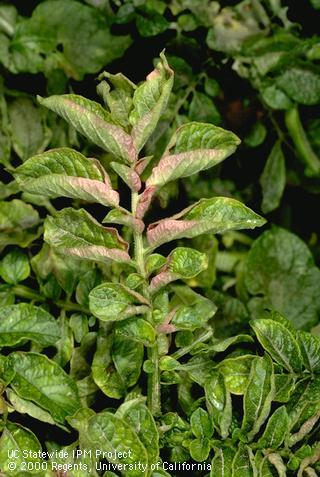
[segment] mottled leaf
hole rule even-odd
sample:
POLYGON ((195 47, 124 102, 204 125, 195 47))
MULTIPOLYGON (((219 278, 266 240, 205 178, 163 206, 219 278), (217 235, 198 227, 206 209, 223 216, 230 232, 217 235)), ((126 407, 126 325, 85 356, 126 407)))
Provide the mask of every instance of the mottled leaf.
POLYGON ((238 449, 234 457, 232 465, 232 476, 243 477, 256 477, 257 473, 254 462, 254 458, 252 450, 247 446, 241 443, 238 447, 238 449))
POLYGON ((106 335, 100 330, 97 340, 97 347, 93 358, 92 367, 92 376, 96 385, 99 387, 104 394, 111 398, 120 399, 125 393, 126 387, 119 374, 115 368, 112 361, 111 352, 112 342, 113 338, 112 334, 106 335))
POLYGON ((258 320, 251 321, 251 325, 258 339, 267 352, 271 355, 274 360, 290 372, 301 372, 302 360, 298 344, 291 332, 281 323, 270 319, 260 319, 258 320))
POLYGON ((210 477, 233 477, 232 470, 232 463, 234 458, 235 452, 232 448, 215 448, 215 454, 211 462, 211 468, 210 477))
POLYGON ((108 112, 102 108, 100 104, 78 95, 58 95, 39 99, 40 104, 57 113, 82 134, 95 144, 119 158, 129 163, 134 162, 136 153, 130 136, 125 132, 123 128, 116 123, 108 112))
POLYGON ((159 457, 159 433, 154 419, 148 407, 138 398, 125 402, 117 409, 116 416, 122 418, 131 425, 147 451, 149 463, 156 463, 159 457))
POLYGON ((293 67, 286 68, 276 81, 277 86, 285 92, 290 98, 299 103, 306 105, 313 105, 319 102, 320 98, 320 76, 318 72, 308 68, 302 68, 298 66, 291 66, 293 67))
POLYGON ((119 335, 115 335, 112 347, 112 358, 116 368, 126 388, 133 386, 136 384, 139 378, 144 355, 144 347, 142 343, 139 343, 119 335))
POLYGON ((225 381, 227 389, 233 394, 238 395, 243 395, 246 390, 251 368, 252 360, 254 359, 254 355, 244 355, 238 357, 232 358, 228 358, 222 361, 219 365, 219 370, 224 376, 225 381))
POLYGON ((125 473, 127 477, 140 477, 149 475, 148 466, 148 457, 147 452, 137 435, 129 424, 123 419, 121 419, 109 412, 103 412, 91 417, 88 423, 88 434, 91 440, 100 452, 109 452, 116 457, 108 457, 108 461, 116 464, 132 464, 133 469, 131 471, 129 466, 125 473), (135 467, 134 464, 139 462, 144 465, 144 470, 135 467), (117 457, 121 452, 128 457, 117 457))
POLYGON ((310 333, 304 332, 302 331, 298 331, 297 338, 300 349, 302 355, 303 363, 307 370, 313 373, 320 373, 320 338, 310 333))
POLYGON ((269 356, 267 354, 263 357, 257 357, 253 359, 252 363, 246 391, 245 392, 243 402, 244 413, 241 430, 243 437, 250 442, 257 433, 262 425, 268 417, 271 408, 271 404, 274 396, 274 386, 273 363, 269 356))
POLYGON ((14 352, 9 357, 8 366, 12 367, 15 373, 14 377, 10 384, 13 389, 21 398, 33 401, 41 407, 49 412, 56 422, 61 423, 65 421, 66 416, 73 415, 80 405, 77 388, 75 383, 59 365, 49 359, 44 355, 34 353, 14 352))
POLYGON ((34 433, 27 429, 15 423, 7 422, 0 439, 0 465, 1 471, 5 472, 5 475, 9 477, 18 475, 19 469, 24 467, 23 463, 26 462, 26 468, 29 462, 30 463, 31 469, 37 462, 41 461, 37 455, 37 453, 42 451, 40 443, 34 433), (11 456, 14 451, 18 451, 16 453, 17 457, 13 460, 11 456), (27 452, 27 457, 23 457, 23 451, 27 452), (12 468, 12 462, 16 463, 16 467, 12 468))
POLYGON ((140 190, 141 186, 141 182, 140 178, 136 172, 132 169, 127 166, 126 165, 115 162, 111 162, 110 165, 114 170, 128 186, 132 191, 137 192, 140 190))
POLYGON ((116 324, 115 333, 126 337, 129 339, 142 343, 147 347, 155 345, 156 333, 154 327, 147 321, 141 318, 135 317, 123 320, 116 324))
POLYGON ((206 233, 222 233, 231 230, 243 229, 245 228, 250 229, 264 225, 265 220, 248 208, 239 202, 233 199, 221 197, 216 197, 211 199, 203 199, 179 213, 171 217, 152 224, 148 228, 147 236, 149 244, 152 248, 156 248, 164 243, 181 238, 191 238, 206 233))
POLYGON ((185 247, 179 247, 174 249, 167 258, 167 262, 161 270, 159 274, 154 277, 151 281, 149 289, 153 293, 174 280, 183 279, 189 279, 200 273, 207 268, 207 258, 206 254, 201 253, 193 249, 185 247))
POLYGON ((43 346, 55 345, 59 338, 60 332, 57 322, 49 313, 41 308, 25 303, 21 303, 16 305, 6 306, 0 308, 0 346, 13 346, 25 340, 31 340, 43 346))
POLYGON ((166 151, 157 166, 153 169, 151 174, 146 183, 147 187, 154 187, 158 188, 171 181, 177 180, 178 178, 187 177, 203 170, 210 168, 219 163, 234 152, 237 146, 240 142, 239 138, 234 134, 221 128, 217 127, 212 124, 198 123, 183 124, 177 131, 171 140, 166 151))
POLYGON ((127 77, 120 73, 114 74, 104 72, 99 76, 99 80, 102 80, 97 87, 97 91, 102 98, 109 109, 113 117, 126 129, 130 127, 129 119, 129 115, 132 108, 132 99, 135 88, 136 90, 136 85, 130 81, 127 77))
POLYGON ((140 151, 153 132, 168 102, 173 83, 173 72, 169 66, 165 57, 164 53, 160 53, 160 60, 156 68, 148 75, 145 82, 138 86, 134 93, 133 100, 133 104, 134 108, 130 115, 130 122, 132 125, 132 132, 131 132, 136 149, 140 151))
POLYGON ((191 429, 196 438, 211 438, 213 431, 213 425, 211 419, 206 411, 201 408, 197 408, 192 414, 190 418, 191 429))
POLYGON ((216 372, 212 374, 205 386, 205 393, 208 410, 212 417, 214 425, 218 428, 221 436, 224 440, 228 436, 232 418, 232 406, 230 394, 226 387, 223 374, 216 372))
POLYGON ((282 406, 276 410, 269 419, 266 426, 265 430, 260 438, 257 443, 257 447, 261 449, 277 449, 282 444, 286 437, 288 430, 289 421, 287 412, 285 406, 282 406))
POLYGON ((103 227, 83 209, 76 210, 72 208, 65 208, 53 217, 48 216, 45 222, 45 227, 44 240, 51 246, 58 249, 61 253, 75 257, 104 262, 111 260, 125 262, 131 260, 127 252, 128 245, 119 235, 116 229, 103 227))
POLYGON ((89 301, 90 311, 96 316, 103 321, 120 320, 127 318, 134 315, 144 313, 148 310, 147 306, 148 302, 139 294, 120 284, 108 283, 103 283, 91 291, 89 295, 89 301))
POLYGON ((264 308, 268 308, 278 311, 291 321, 296 328, 307 329, 318 321, 318 314, 320 310, 320 300, 317 284, 320 280, 320 270, 315 266, 311 252, 303 241, 291 232, 274 226, 272 229, 262 234, 254 243, 247 257, 244 273, 244 279, 247 289, 253 295, 262 295, 264 298, 259 297, 255 298, 256 304, 260 303, 264 308))
POLYGON ((97 160, 93 159, 88 159, 78 152, 68 148, 61 148, 51 150, 42 154, 33 157, 29 159, 15 170, 15 177, 21 189, 34 194, 40 194, 52 198, 63 196, 84 200, 90 202, 97 202, 107 206, 117 206, 119 202, 119 197, 117 192, 112 189, 109 177, 97 160))
POLYGON ((106 223, 111 223, 128 226, 129 227, 140 234, 144 231, 145 226, 142 220, 136 218, 128 212, 124 210, 116 209, 112 209, 101 222, 106 223))

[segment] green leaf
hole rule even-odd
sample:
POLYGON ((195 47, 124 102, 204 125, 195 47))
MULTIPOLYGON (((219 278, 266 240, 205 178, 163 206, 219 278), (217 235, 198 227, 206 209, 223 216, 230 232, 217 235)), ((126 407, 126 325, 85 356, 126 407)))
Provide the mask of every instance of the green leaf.
POLYGON ((272 85, 268 86, 264 89, 263 89, 261 93, 263 101, 265 102, 268 107, 277 110, 287 110, 292 108, 293 104, 290 98, 280 89, 276 85, 272 84, 272 85))
POLYGON ((275 411, 269 419, 266 427, 262 435, 257 443, 257 448, 262 449, 276 449, 281 446, 281 445, 285 439, 288 432, 289 420, 287 412, 285 406, 281 406, 275 411))
POLYGON ((235 336, 220 340, 221 339, 212 338, 212 339, 209 343, 207 348, 205 349, 209 352, 223 352, 231 346, 238 343, 242 343, 246 342, 250 343, 254 341, 252 337, 248 335, 242 334, 235 336))
MULTIPOLYGON (((300 381, 296 386, 286 407, 289 419, 289 430, 299 430, 310 418, 319 413, 320 399, 319 400, 320 386, 320 380, 318 376, 312 379, 300 381)), ((295 444, 294 440, 293 444, 295 444)))
POLYGON ((134 170, 123 164, 122 164, 115 162, 111 162, 110 165, 114 170, 128 186, 133 192, 137 192, 140 190, 141 186, 141 181, 139 176, 134 170))
POLYGON ((45 130, 43 122, 43 114, 39 107, 36 107, 30 99, 26 98, 17 98, 9 105, 9 116, 11 124, 13 149, 22 160, 24 160, 33 155, 43 151, 50 141, 50 134, 49 130, 45 130))
POLYGON ((9 357, 8 366, 14 370, 15 374, 10 384, 13 389, 21 398, 33 401, 41 407, 49 412, 53 418, 58 423, 64 423, 66 417, 74 414, 80 406, 77 388, 75 383, 59 365, 49 359, 44 355, 34 353, 14 352, 9 357))
POLYGON ((211 124, 199 123, 194 122, 182 125, 176 132, 170 142, 166 151, 158 164, 153 170, 146 183, 146 187, 161 187, 167 183, 183 177, 187 177, 203 170, 210 168, 219 163, 234 152, 240 141, 236 135, 230 132, 211 124))
POLYGON ((252 450, 247 446, 241 443, 240 444, 234 458, 232 465, 232 476, 243 477, 256 477, 257 473, 254 463, 254 459, 252 450))
POLYGON ((150 323, 145 320, 141 318, 134 317, 132 318, 126 319, 116 324, 115 330, 116 334, 118 334, 127 338, 138 342, 142 344, 147 347, 154 346, 156 337, 156 333, 154 327, 150 323))
POLYGON ((106 223, 111 223, 123 225, 129 227, 140 234, 144 231, 145 226, 142 220, 136 218, 130 213, 124 210, 112 209, 101 222, 106 223))
POLYGON ((108 456, 108 461, 117 464, 128 464, 129 469, 125 473, 126 477, 140 477, 149 475, 148 464, 148 457, 147 452, 137 435, 129 424, 123 419, 121 419, 109 412, 104 412, 91 417, 88 423, 88 435, 90 439, 95 445, 97 450, 101 452, 101 458, 103 458, 102 452, 110 453, 111 457, 108 456), (141 464, 141 469, 135 468, 134 464, 140 462, 141 464), (122 458, 116 457, 122 452, 122 458), (129 467, 133 467, 132 471, 129 467))
POLYGON ((0 346, 13 346, 25 340, 31 340, 45 347, 51 345, 55 345, 59 338, 60 332, 57 322, 49 313, 41 308, 25 303, 21 303, 16 305, 6 306, 0 308, 0 346))
POLYGON ((28 258, 25 254, 18 250, 12 250, 4 257, 0 263, 0 275, 3 280, 7 283, 13 285, 25 280, 30 274, 30 267, 29 263, 28 258))
POLYGON ((265 298, 256 298, 257 303, 263 302, 263 307, 272 309, 279 312, 289 319, 296 328, 309 328, 318 321, 318 314, 320 310, 320 300, 317 290, 317 284, 320 280, 320 270, 314 266, 312 254, 304 242, 294 234, 278 227, 274 227, 262 234, 254 243, 247 257, 244 272, 244 281, 249 292, 253 295, 261 295, 265 298))
POLYGON ((111 352, 113 338, 113 334, 105 335, 100 329, 97 341, 97 348, 93 358, 92 367, 92 376, 96 385, 100 388, 102 392, 110 398, 119 399, 124 396, 126 387, 119 374, 116 370, 112 361, 111 352))
POLYGON ((176 295, 171 303, 172 307, 178 307, 170 323, 175 326, 179 330, 195 330, 196 328, 200 328, 205 325, 210 318, 216 313, 217 309, 216 305, 210 300, 196 293, 188 287, 173 286, 176 295))
POLYGON ((137 314, 145 313, 148 310, 147 306, 148 302, 139 294, 120 284, 108 283, 103 283, 91 291, 89 295, 89 303, 90 311, 102 321, 110 321, 121 320, 137 314))
POLYGON ((144 355, 144 347, 142 343, 138 343, 132 340, 115 334, 112 346, 112 357, 115 367, 125 386, 127 388, 135 385, 139 378, 144 355))
POLYGON ((22 190, 35 194, 40 194, 52 198, 63 196, 83 200, 90 202, 97 202, 106 206, 117 206, 119 203, 119 196, 117 192, 112 189, 109 177, 99 162, 94 159, 88 159, 78 152, 68 148, 58 148, 33 157, 29 159, 22 165, 17 168, 14 175, 22 190))
POLYGON ((247 136, 246 136, 244 141, 247 146, 254 148, 260 146, 265 140, 267 133, 266 127, 265 127, 263 123, 259 122, 256 122, 247 136))
POLYGON ((313 105, 318 103, 320 99, 320 75, 314 70, 297 66, 293 66, 288 68, 279 76, 276 81, 277 86, 285 92, 290 98, 299 103, 306 105, 313 105))
POLYGON ((232 470, 232 463, 234 458, 235 452, 232 448, 216 448, 214 457, 211 462, 211 466, 210 477, 233 477, 232 470))
POLYGON ((40 104, 57 113, 77 130, 95 144, 116 157, 130 163, 136 161, 136 152, 130 136, 125 132, 123 128, 116 123, 108 112, 102 108, 100 104, 78 95, 69 94, 67 95, 55 95, 44 99, 39 97, 40 104))
POLYGON ((253 355, 244 355, 234 358, 228 358, 223 360, 219 365, 219 370, 224 376, 225 381, 227 389, 233 394, 238 395, 243 395, 246 391, 250 373, 252 361, 253 361, 254 357, 253 355))
POLYGON ((298 343, 300 348, 304 365, 309 372, 313 373, 320 373, 320 338, 309 333, 301 331, 298 331, 297 336, 298 343))
POLYGON ((207 460, 210 450, 210 443, 208 439, 204 438, 198 438, 193 440, 192 440, 189 447, 190 453, 191 458, 196 461, 199 462, 203 462, 207 460))
POLYGON ((58 249, 60 253, 79 258, 103 262, 110 260, 125 262, 131 260, 127 252, 128 245, 119 235, 116 229, 101 226, 95 219, 83 209, 76 210, 72 208, 65 208, 53 217, 47 216, 45 224, 44 240, 51 246, 58 249))
POLYGON ((232 406, 230 394, 226 387, 223 374, 214 371, 205 386, 206 401, 209 413, 212 417, 214 425, 218 428, 221 436, 224 440, 228 436, 231 424, 232 416, 232 406))
POLYGON ((13 73, 24 72, 36 73, 45 72, 47 76, 55 74, 58 69, 66 75, 80 81, 86 73, 95 73, 99 71, 106 65, 122 55, 132 42, 129 36, 116 36, 111 34, 109 20, 96 9, 71 0, 56 0, 54 1, 44 1, 33 10, 31 18, 24 18, 17 25, 10 48, 9 67, 13 73))
POLYGON ((209 416, 207 412, 201 408, 197 408, 192 414, 190 418, 191 429, 193 433, 196 437, 200 439, 205 438, 211 438, 213 431, 213 425, 209 416))
POLYGON ((258 320, 251 321, 251 325, 258 339, 264 348, 272 357, 276 362, 292 373, 297 372, 297 373, 301 372, 302 364, 302 359, 298 344, 291 332, 282 323, 269 319, 260 319, 258 320))
POLYGON ((149 225, 147 233, 148 242, 152 248, 156 248, 164 243, 181 238, 192 238, 205 233, 222 233, 231 230, 237 230, 247 228, 252 229, 256 227, 264 225, 265 220, 248 208, 239 202, 233 199, 221 197, 216 197, 211 199, 203 199, 179 213, 171 217, 149 225))
POLYGON ((286 182, 285 159, 282 150, 280 141, 277 141, 273 147, 265 165, 264 169, 260 178, 260 182, 262 189, 263 197, 261 206, 263 213, 268 213, 279 207, 285 186, 286 182))
MULTIPOLYGON (((36 436, 29 430, 15 423, 7 422, 0 439, 0 465, 1 471, 5 472, 5 475, 9 477, 17 475, 22 475, 19 471, 19 469, 23 468, 23 462, 30 463, 31 469, 38 462, 42 460, 36 454, 42 451, 41 446, 36 436), (14 460, 10 457, 15 450, 17 455, 17 456, 14 460), (12 470, 12 466, 10 465, 13 461, 16 465, 16 468, 12 470), (23 451, 27 452, 27 456, 23 457, 23 451)), ((27 474, 26 475, 35 474, 34 471, 27 474)), ((36 473, 39 473, 38 469, 36 473)))
POLYGON ((207 258, 206 254, 201 253, 191 248, 183 247, 179 247, 174 249, 167 258, 167 262, 157 275, 152 279, 149 288, 152 293, 156 292, 161 288, 174 280, 183 279, 189 279, 197 275, 207 268, 207 258))
POLYGON ((147 451, 149 464, 156 463, 159 458, 159 436, 156 424, 151 412, 145 404, 139 398, 124 402, 117 410, 116 417, 121 418, 130 424, 147 451))
POLYGON ((136 90, 136 85, 130 81, 127 77, 120 73, 116 74, 112 74, 104 71, 99 77, 99 80, 102 80, 97 87, 97 92, 103 99, 106 105, 109 109, 112 115, 123 128, 128 129, 130 125, 129 119, 129 115, 132 108, 132 99, 135 88, 136 90), (111 82, 112 90, 109 84, 111 82))
POLYGON ((251 369, 243 402, 244 413, 241 430, 243 437, 250 442, 257 433, 262 425, 268 417, 271 408, 271 404, 274 396, 274 386, 273 363, 269 356, 267 354, 263 357, 258 357, 254 358, 251 365, 251 369))
POLYGON ((13 232, 20 229, 20 228, 24 229, 31 228, 37 225, 40 221, 38 213, 31 205, 27 204, 22 201, 18 199, 13 199, 11 202, 0 201, 0 232, 13 232))
POLYGON ((132 125, 132 135, 135 147, 138 152, 142 149, 146 142, 154 131, 162 113, 166 109, 173 83, 173 72, 169 66, 165 57, 164 53, 161 53, 159 62, 154 70, 148 75, 146 80, 135 90, 133 98, 133 104, 134 108, 130 115, 130 122, 132 125))
POLYGON ((193 94, 191 102, 189 108, 189 119, 192 121, 198 121, 216 124, 216 125, 221 123, 221 116, 215 104, 211 98, 205 94, 195 91, 193 94))
MULTIPOLYGON (((21 398, 15 393, 10 389, 8 388, 6 391, 7 396, 12 406, 14 407, 15 411, 21 414, 27 414, 33 418, 38 420, 52 425, 56 424, 54 420, 51 416, 50 413, 42 409, 30 401, 21 398)), ((60 427, 64 427, 60 425, 60 427)))

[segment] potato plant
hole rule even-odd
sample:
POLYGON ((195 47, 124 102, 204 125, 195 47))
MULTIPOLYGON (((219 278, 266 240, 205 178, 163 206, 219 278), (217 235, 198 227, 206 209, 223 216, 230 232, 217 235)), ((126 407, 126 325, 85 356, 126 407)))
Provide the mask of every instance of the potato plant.
MULTIPOLYGON (((279 0, 224 2, 196 0, 82 0, 45 0, 25 5, 0 3, 0 272, 0 475, 7 477, 278 477, 314 477, 320 473, 320 312, 317 225, 313 216, 310 236, 297 220, 302 213, 310 227, 306 195, 317 198, 319 173, 317 106, 319 102, 318 35, 306 37, 307 27, 300 31, 294 21, 294 4, 284 7, 279 0), (165 47, 145 80, 143 69, 165 47), (137 64, 132 70, 127 59, 136 56, 137 64), (35 80, 31 90, 27 90, 28 75, 35 80)), ((320 5, 314 0, 304 6, 316 16, 320 5)))

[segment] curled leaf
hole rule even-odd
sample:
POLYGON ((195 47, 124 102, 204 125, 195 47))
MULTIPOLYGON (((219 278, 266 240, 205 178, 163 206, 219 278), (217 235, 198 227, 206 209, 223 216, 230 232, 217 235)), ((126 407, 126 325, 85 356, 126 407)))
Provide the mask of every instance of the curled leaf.
POLYGON ((181 238, 192 238, 205 233, 222 233, 229 230, 250 229, 261 226, 265 224, 265 220, 241 203, 233 199, 221 197, 217 197, 210 199, 203 199, 179 213, 171 217, 149 225, 147 233, 148 242, 152 248, 156 248, 164 243, 181 238))
POLYGON ((108 321, 121 320, 137 314, 145 313, 148 309, 148 303, 144 297, 130 289, 120 284, 108 283, 103 283, 91 291, 89 295, 89 301, 90 311, 96 316, 103 321, 108 321))
POLYGON ((136 158, 136 152, 130 135, 126 133, 124 129, 115 122, 111 115, 98 103, 90 100, 78 95, 70 94, 65 95, 54 95, 47 98, 38 98, 41 105, 46 107, 59 115, 75 128, 79 132, 85 136, 95 144, 108 152, 112 153, 116 157, 130 163, 134 162, 136 158))
POLYGON ((45 228, 44 239, 51 246, 59 249, 62 253, 76 257, 86 259, 104 262, 110 260, 121 262, 128 262, 130 258, 127 252, 128 244, 119 235, 116 229, 101 226, 95 219, 83 209, 76 210, 72 208, 66 208, 52 217, 48 216, 45 222, 45 228))
POLYGON ((211 124, 193 122, 180 126, 170 143, 166 151, 158 164, 153 170, 146 183, 147 187, 161 187, 167 183, 181 178, 190 176, 196 173, 210 168, 216 165, 233 153, 240 142, 239 138, 234 134, 211 124))
POLYGON ((52 198, 63 196, 73 198, 78 198, 90 202, 97 202, 107 206, 117 206, 119 203, 119 194, 112 187, 109 177, 97 160, 87 158, 80 153, 68 148, 59 148, 40 154, 29 159, 15 170, 15 177, 21 188, 29 193, 40 194, 52 198))

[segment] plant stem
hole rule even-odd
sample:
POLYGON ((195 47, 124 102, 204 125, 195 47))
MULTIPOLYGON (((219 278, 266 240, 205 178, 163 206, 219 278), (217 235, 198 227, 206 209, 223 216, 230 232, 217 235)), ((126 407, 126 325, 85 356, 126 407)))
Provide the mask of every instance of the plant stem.
POLYGON ((296 148, 297 153, 300 158, 307 166, 306 170, 306 174, 310 177, 319 176, 320 172, 320 160, 314 152, 301 122, 298 107, 295 107, 285 112, 285 122, 292 140, 296 148))
MULTIPOLYGON (((160 382, 159 361, 157 339, 155 343, 152 347, 148 348, 148 359, 152 362, 153 370, 148 376, 148 405, 151 412, 155 417, 161 414, 161 405, 160 382)), ((144 256, 145 252, 142 234, 135 231, 134 234, 134 257, 137 267, 137 272, 146 279, 146 274, 144 256)), ((137 193, 132 192, 132 213, 135 214, 138 196, 137 193)), ((143 288, 143 295, 151 302, 147 284, 143 288)), ((152 315, 152 311, 150 311, 145 315, 150 324, 154 326, 152 315)))

